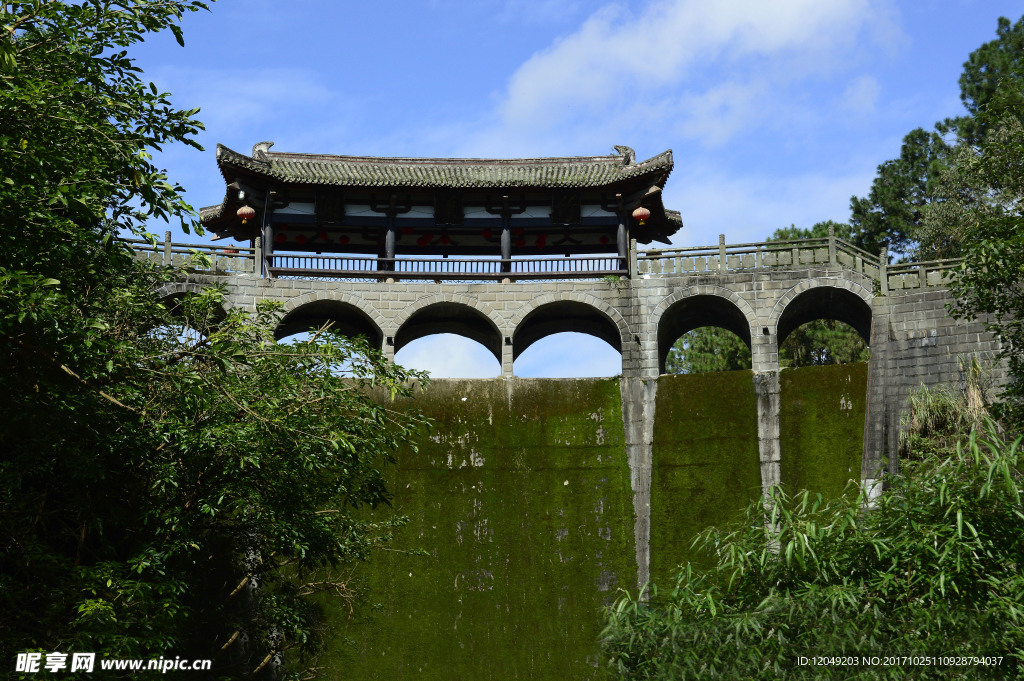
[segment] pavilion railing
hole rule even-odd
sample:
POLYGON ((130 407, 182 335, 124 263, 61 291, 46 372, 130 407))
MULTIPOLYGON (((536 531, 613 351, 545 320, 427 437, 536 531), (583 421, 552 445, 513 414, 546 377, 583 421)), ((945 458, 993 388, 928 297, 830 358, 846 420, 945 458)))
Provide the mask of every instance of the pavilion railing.
POLYGON ((591 256, 560 258, 495 259, 451 258, 386 258, 354 256, 275 254, 267 255, 268 268, 273 276, 321 276, 347 278, 384 278, 398 280, 498 280, 509 279, 520 280, 572 278, 591 278, 607 276, 626 276, 629 272, 622 267, 620 258, 613 256, 591 256))
POLYGON ((199 273, 222 274, 267 274, 271 276, 335 278, 356 280, 511 281, 531 281, 636 276, 641 277, 710 274, 814 266, 839 267, 856 271, 873 281, 881 294, 948 285, 962 264, 960 259, 938 260, 889 264, 886 250, 876 256, 832 235, 818 238, 727 245, 722 235, 717 246, 633 251, 627 260, 613 255, 518 259, 478 258, 383 258, 353 255, 262 254, 258 242, 255 248, 206 244, 172 243, 168 231, 163 241, 124 239, 137 259, 157 265, 181 267, 199 273))

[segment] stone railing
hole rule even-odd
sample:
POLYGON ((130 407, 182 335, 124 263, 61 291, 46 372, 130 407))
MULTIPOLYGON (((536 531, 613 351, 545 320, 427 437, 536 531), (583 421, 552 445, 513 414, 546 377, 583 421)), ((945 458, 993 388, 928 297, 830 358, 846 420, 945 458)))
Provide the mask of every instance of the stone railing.
POLYGON ((881 294, 903 290, 947 286, 962 261, 956 259, 889 264, 887 251, 874 255, 834 236, 796 240, 726 245, 724 235, 720 235, 719 246, 651 250, 638 252, 635 271, 641 277, 696 274, 720 274, 742 271, 813 266, 840 267, 856 271, 876 282, 881 294))
POLYGON ((164 241, 152 242, 141 239, 124 239, 134 252, 136 259, 159 266, 183 267, 191 271, 215 274, 254 274, 257 260, 257 249, 232 245, 218 246, 210 244, 194 244, 172 243, 170 232, 166 232, 164 241))
POLYGON ((138 239, 126 239, 138 259, 158 265, 183 267, 192 271, 219 274, 259 274, 261 270, 273 276, 350 279, 465 281, 533 281, 563 279, 592 279, 607 276, 637 276, 641 277, 716 274, 767 269, 815 266, 843 268, 861 273, 876 283, 881 294, 947 285, 962 262, 957 259, 888 264, 888 252, 873 255, 832 235, 820 238, 727 245, 722 234, 718 246, 632 251, 628 260, 612 256, 583 256, 559 258, 526 258, 505 260, 490 258, 405 258, 387 259, 370 256, 319 255, 282 253, 267 254, 265 268, 260 248, 173 243, 167 231, 164 241, 155 243, 138 239))

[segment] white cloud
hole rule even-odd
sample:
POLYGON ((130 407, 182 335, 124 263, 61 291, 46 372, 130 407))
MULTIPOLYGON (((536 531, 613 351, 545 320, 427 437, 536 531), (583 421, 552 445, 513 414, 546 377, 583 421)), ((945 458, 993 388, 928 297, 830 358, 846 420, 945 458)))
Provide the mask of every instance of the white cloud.
POLYGON ((880 87, 876 79, 870 76, 862 75, 851 80, 843 94, 840 101, 840 106, 851 113, 861 115, 873 113, 880 93, 880 87))
POLYGON ((500 375, 500 365, 494 356, 481 344, 461 336, 450 334, 436 334, 413 341, 401 349, 396 355, 395 360, 397 364, 408 368, 427 371, 434 377, 443 378, 492 378, 500 375))
MULTIPOLYGON (((588 335, 576 333, 558 333, 541 339, 532 345, 517 359, 513 369, 516 376, 553 378, 594 376, 599 377, 621 375, 621 355, 604 341, 588 335)), ((419 339, 402 348, 396 355, 396 363, 405 367, 428 371, 434 378, 492 378, 500 375, 500 365, 491 353, 479 343, 454 334, 436 334, 419 339)))
POLYGON ((682 96, 680 104, 678 130, 686 136, 698 139, 707 146, 716 146, 728 141, 735 133, 746 128, 750 118, 765 115, 764 103, 770 99, 769 87, 764 82, 748 84, 729 82, 713 88, 704 93, 682 96))
POLYGON ((511 77, 498 111, 503 128, 517 129, 555 126, 584 112, 605 114, 634 100, 657 98, 659 89, 701 80, 700 76, 713 61, 757 71, 762 89, 767 82, 821 72, 842 64, 842 58, 863 31, 892 33, 883 4, 877 0, 793 0, 770 2, 752 0, 712 3, 701 0, 679 0, 672 2, 653 2, 635 16, 619 5, 608 5, 595 12, 578 30, 531 57, 511 77), (772 59, 786 62, 786 69, 774 69, 772 59))

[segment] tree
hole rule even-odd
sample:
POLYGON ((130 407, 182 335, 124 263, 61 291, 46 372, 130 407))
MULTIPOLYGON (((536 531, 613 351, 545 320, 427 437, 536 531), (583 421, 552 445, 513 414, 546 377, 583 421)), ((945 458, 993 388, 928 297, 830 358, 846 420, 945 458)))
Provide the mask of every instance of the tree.
MULTIPOLYGON (((960 257, 964 236, 927 221, 926 214, 940 203, 947 220, 959 220, 953 212, 954 205, 939 187, 941 179, 958 161, 956 157, 961 147, 976 148, 985 138, 992 122, 986 111, 999 89, 1021 91, 1021 66, 1024 61, 1024 16, 1012 25, 1008 18, 998 19, 997 38, 984 44, 970 54, 959 81, 962 100, 968 114, 938 122, 932 132, 919 127, 904 136, 899 158, 881 164, 868 196, 851 198, 851 223, 855 229, 854 244, 870 252, 877 252, 883 245, 896 254, 919 260, 960 257)), ((1024 107, 1017 106, 1012 116, 1024 121, 1024 107)), ((1016 104, 1024 104, 1019 96, 1016 104)), ((1004 106, 1004 111, 1014 111, 1004 106)))
POLYGON ((4 158, 0 194, 0 363, 0 644, 4 651, 97 651, 101 657, 154 658, 166 655, 215 659, 217 678, 266 677, 286 650, 291 664, 317 640, 316 611, 309 598, 320 591, 352 598, 354 586, 338 576, 337 567, 366 558, 398 520, 361 521, 357 508, 388 503, 383 473, 399 443, 407 443, 420 422, 414 413, 393 411, 386 405, 418 377, 390 364, 364 345, 324 331, 294 346, 273 344, 276 310, 224 311, 216 290, 164 304, 154 298, 157 286, 183 273, 143 267, 116 238, 121 229, 140 233, 152 218, 179 219, 187 229, 193 215, 178 186, 169 183, 148 155, 166 141, 188 142, 200 126, 193 110, 177 111, 155 87, 143 83, 125 50, 151 31, 169 29, 182 39, 177 23, 185 12, 203 8, 199 1, 96 1, 78 5, 50 2, 5 3, 0 51, 0 154, 4 158), (356 375, 341 379, 341 366, 356 375))
POLYGON ((652 591, 650 600, 624 595, 609 609, 602 644, 613 679, 802 679, 837 678, 878 679, 1019 678, 1024 669, 1024 579, 1019 568, 1024 560, 1024 538, 1018 530, 1022 512, 1021 439, 1007 443, 990 427, 983 436, 973 436, 950 457, 926 456, 922 461, 906 465, 902 476, 889 478, 889 489, 879 497, 870 513, 864 513, 864 499, 853 493, 830 502, 804 492, 790 496, 776 491, 767 507, 759 501, 749 507, 745 521, 732 531, 707 530, 694 542, 717 563, 704 574, 689 566, 682 569, 671 593, 652 591), (963 656, 971 660, 971 666, 946 660, 963 656), (836 658, 823 666, 819 657, 836 658), (922 664, 906 657, 932 661, 922 664))
POLYGON ((794 223, 787 227, 779 228, 769 237, 767 241, 776 241, 797 240, 815 238, 826 238, 830 227, 832 228, 835 236, 851 243, 854 239, 854 229, 848 224, 827 220, 816 223, 809 228, 797 228, 794 223))
POLYGON ((935 183, 951 152, 951 147, 939 133, 917 128, 904 137, 899 158, 881 164, 867 197, 851 197, 851 224, 854 229, 854 245, 875 254, 885 247, 897 254, 913 255, 922 259, 955 255, 937 252, 921 242, 919 233, 924 209, 935 199, 935 183))
POLYGON ((721 328, 708 326, 695 329, 681 336, 674 344, 670 350, 666 360, 666 373, 675 374, 693 374, 747 369, 751 369, 751 350, 735 333, 721 328))
MULTIPOLYGON (((997 38, 984 44, 970 54, 964 65, 964 71, 960 78, 961 99, 968 112, 967 116, 946 121, 946 127, 957 131, 964 141, 974 147, 984 140, 991 123, 985 116, 981 116, 1000 89, 1015 88, 1020 92, 1024 87, 1020 84, 1021 74, 1020 67, 1024 53, 1024 17, 1012 24, 1006 17, 999 17, 997 29, 997 38), (1007 80, 1017 80, 1017 85, 1011 87, 1007 80)), ((1019 108, 1014 115, 1019 121, 1024 117, 1024 113, 1019 108)))
POLYGON ((1024 294, 1021 288, 1024 272, 1024 171, 1020 164, 1024 154, 1024 125, 1020 118, 1021 105, 1024 100, 1024 64, 1018 64, 1016 73, 1000 81, 1000 87, 977 117, 982 128, 988 131, 978 147, 963 145, 956 158, 956 164, 943 176, 943 188, 947 201, 933 210, 929 218, 937 231, 943 227, 963 235, 965 263, 950 287, 957 300, 953 312, 962 318, 983 318, 988 328, 1002 340, 1002 356, 1007 362, 1012 380, 1005 393, 1010 414, 1017 425, 1024 424, 1024 294))

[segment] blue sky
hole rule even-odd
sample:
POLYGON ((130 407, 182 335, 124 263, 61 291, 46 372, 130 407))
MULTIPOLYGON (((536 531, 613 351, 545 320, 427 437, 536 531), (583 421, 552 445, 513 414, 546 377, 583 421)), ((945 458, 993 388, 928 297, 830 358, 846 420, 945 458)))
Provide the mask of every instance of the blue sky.
MULTIPOLYGON (((276 151, 392 156, 519 157, 610 154, 615 143, 634 147, 640 160, 672 148, 676 166, 665 189, 665 205, 681 211, 685 226, 674 240, 680 246, 713 244, 723 232, 729 243, 760 241, 780 226, 848 219, 850 195, 866 195, 879 164, 898 155, 901 138, 912 129, 962 112, 957 82, 968 53, 995 36, 997 17, 1019 18, 1023 3, 1000 0, 689 0, 599 3, 570 0, 449 0, 356 2, 224 0, 184 20, 186 47, 179 47, 170 34, 151 37, 136 53, 140 67, 183 108, 199 107, 207 130, 199 139, 207 152, 172 146, 156 157, 196 207, 218 203, 224 192, 212 151, 218 142, 247 153, 256 141, 274 140, 276 151)), ((520 376, 606 376, 620 373, 620 356, 602 341, 577 334, 560 334, 536 343, 515 362, 520 376)), ((463 338, 434 336, 412 343, 398 354, 398 362, 445 376, 495 376, 499 364, 483 347, 463 338)))

